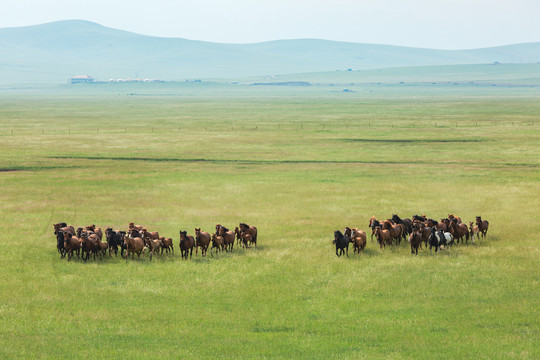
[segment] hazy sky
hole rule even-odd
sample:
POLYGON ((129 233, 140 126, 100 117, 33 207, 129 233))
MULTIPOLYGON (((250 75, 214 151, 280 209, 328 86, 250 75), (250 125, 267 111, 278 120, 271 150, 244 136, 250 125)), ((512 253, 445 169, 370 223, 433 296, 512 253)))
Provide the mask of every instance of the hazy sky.
POLYGON ((186 0, 0 0, 0 27, 11 27, 31 25, 66 19, 84 19, 110 27, 148 35, 231 43, 247 43, 281 39, 304 38, 317 38, 344 41, 385 44, 444 49, 464 49, 540 41, 540 0, 186 0))

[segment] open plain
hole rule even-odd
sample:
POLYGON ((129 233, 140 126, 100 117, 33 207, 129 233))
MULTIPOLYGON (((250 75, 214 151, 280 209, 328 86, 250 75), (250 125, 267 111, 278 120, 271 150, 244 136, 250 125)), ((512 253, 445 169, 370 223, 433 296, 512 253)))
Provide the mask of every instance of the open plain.
POLYGON ((450 359, 540 359, 540 220, 540 104, 537 87, 455 84, 328 84, 306 87, 256 86, 222 83, 139 84, 105 84, 0 90, 0 358, 133 359, 223 358, 450 359), (369 231, 368 218, 425 214, 437 220, 452 212, 468 223, 480 215, 491 223, 486 239, 452 247, 432 255, 425 248, 415 257, 406 243, 381 250, 369 238, 365 252, 338 258, 332 245, 333 231, 349 226, 369 231), (119 257, 88 261, 59 259, 52 224, 61 221, 77 226, 90 224, 126 230, 129 222, 140 223, 174 240, 175 254, 125 261, 119 257), (241 221, 259 227, 258 247, 181 261, 178 246, 180 229, 193 236, 195 226, 211 233, 218 222, 233 228, 241 221))

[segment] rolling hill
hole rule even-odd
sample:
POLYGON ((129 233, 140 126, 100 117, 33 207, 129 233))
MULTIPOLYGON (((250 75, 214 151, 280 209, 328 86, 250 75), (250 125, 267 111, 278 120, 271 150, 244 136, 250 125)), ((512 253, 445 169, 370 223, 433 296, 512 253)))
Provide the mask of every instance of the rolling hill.
POLYGON ((314 39, 282 40, 251 44, 227 44, 195 41, 178 38, 163 38, 147 36, 109 28, 91 22, 79 20, 68 20, 32 26, 0 29, 0 84, 32 83, 64 83, 72 76, 79 74, 88 74, 99 80, 107 80, 111 78, 147 78, 167 80, 179 80, 199 78, 232 78, 278 74, 323 72, 348 69, 359 70, 438 65, 511 63, 523 64, 540 62, 540 43, 518 44, 491 48, 467 50, 443 50, 412 48, 395 46, 340 42, 314 39))

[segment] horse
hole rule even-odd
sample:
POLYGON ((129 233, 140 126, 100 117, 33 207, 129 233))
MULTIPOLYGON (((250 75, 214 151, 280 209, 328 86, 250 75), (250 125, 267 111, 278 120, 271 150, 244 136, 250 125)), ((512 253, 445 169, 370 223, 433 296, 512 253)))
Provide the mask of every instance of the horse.
POLYGON ((251 235, 252 238, 251 243, 254 243, 256 248, 257 240, 257 229, 255 226, 251 226, 245 223, 240 223, 239 225, 240 229, 243 233, 251 235))
POLYGON ((476 216, 476 224, 478 227, 479 231, 482 235, 483 239, 484 238, 486 237, 489 225, 489 222, 486 220, 482 220, 481 216, 476 216))
POLYGON ((442 231, 443 230, 437 230, 438 237, 441 239, 442 243, 445 247, 454 244, 454 239, 451 233, 442 231))
POLYGON ((132 256, 132 261, 134 258, 134 254, 137 253, 138 257, 139 258, 145 247, 145 244, 142 238, 138 237, 133 238, 129 236, 125 238, 126 246, 126 250, 127 250, 125 258, 126 262, 127 262, 130 252, 132 256))
POLYGON ((348 257, 348 249, 350 241, 349 237, 345 236, 338 230, 337 229, 334 233, 334 239, 333 244, 335 244, 336 248, 336 254, 339 258, 344 252, 348 257), (339 253, 338 255, 338 251, 339 249, 339 253))
POLYGON ((78 258, 80 254, 81 244, 81 240, 73 235, 69 232, 65 232, 64 235, 64 248, 68 256, 68 261, 70 261, 73 255, 74 250, 75 251, 77 256, 78 258))
POLYGON ((112 256, 110 253, 114 251, 116 257, 117 255, 119 245, 121 248, 123 241, 124 237, 126 233, 123 231, 116 231, 109 227, 109 228, 106 229, 105 234, 106 238, 109 248, 109 255, 112 256))
POLYGON ((149 250, 149 254, 150 260, 151 262, 154 253, 159 254, 159 251, 162 246, 162 243, 160 239, 158 239, 144 238, 144 242, 145 246, 143 250, 144 253, 148 248, 149 250))
POLYGON ((83 261, 87 261, 92 253, 95 261, 96 255, 100 248, 99 239, 97 235, 93 233, 90 234, 86 232, 81 232, 81 247, 82 253, 81 258, 82 256, 83 261))
POLYGON ((168 253, 170 253, 172 250, 172 254, 174 255, 174 251, 173 242, 172 238, 170 238, 160 237, 161 243, 162 243, 161 248, 161 254, 163 254, 163 250, 164 250, 168 253))
POLYGON ((460 222, 461 224, 462 222, 462 221, 460 217, 456 217, 452 214, 448 214, 448 218, 450 221, 454 219, 456 219, 459 225, 460 222))
POLYGON ((432 254, 432 247, 436 248, 434 249, 436 254, 444 238, 444 235, 442 238, 438 236, 437 235, 436 227, 431 227, 431 233, 428 240, 429 244, 430 254, 432 254))
POLYGON ((237 228, 236 226, 234 231, 236 236, 237 245, 239 245, 241 240, 242 240, 242 233, 238 227, 237 228))
POLYGON ((450 223, 449 232, 453 235, 456 240, 456 245, 461 239, 461 244, 463 241, 463 236, 465 236, 466 240, 466 244, 468 244, 469 235, 469 231, 466 225, 462 223, 457 223, 457 219, 454 218, 450 223))
POLYGON ((374 217, 376 216, 372 216, 369 221, 369 229, 370 227, 372 231, 371 234, 371 240, 373 243, 373 236, 375 233, 375 229, 377 226, 381 226, 382 228, 382 224, 374 217))
POLYGON ((253 241, 252 236, 249 234, 242 233, 242 243, 244 248, 249 248, 249 245, 254 242, 253 241))
POLYGON ((400 244, 401 243, 401 239, 405 230, 405 227, 401 224, 397 224, 393 225, 390 220, 385 220, 383 224, 383 229, 389 231, 390 235, 391 238, 396 240, 396 244, 400 244))
POLYGON ((192 253, 195 242, 195 240, 193 236, 189 236, 187 235, 187 231, 180 231, 180 240, 179 245, 181 252, 182 259, 186 259, 187 261, 188 255, 188 251, 190 251, 190 257, 192 257, 192 253))
MULTIPOLYGON (((424 245, 426 248, 427 249, 429 237, 431 233, 430 228, 426 226, 425 225, 424 223, 420 223, 419 230, 421 234, 422 238, 422 242, 424 242, 424 245)), ((420 243, 420 247, 422 246, 420 243)))
POLYGON ((380 226, 376 226, 378 227, 375 227, 375 235, 379 244, 381 249, 386 246, 387 243, 391 243, 391 239, 392 239, 388 230, 383 230, 380 226))
POLYGON ((224 247, 226 251, 229 251, 228 247, 232 253, 233 249, 235 237, 235 234, 227 228, 221 225, 220 226, 217 235, 223 237, 224 242, 224 247))
POLYGON ((129 222, 128 228, 129 226, 129 230, 136 229, 134 230, 140 231, 144 228, 143 227, 142 225, 135 225, 132 221, 130 224, 129 222))
POLYGON ((473 222, 469 222, 469 232, 471 240, 472 241, 474 241, 474 238, 475 234, 479 242, 480 240, 480 235, 479 226, 477 225, 475 226, 473 222))
POLYGON ((57 250, 60 254, 62 259, 63 258, 64 258, 66 254, 66 251, 64 245, 65 234, 70 233, 68 232, 64 233, 62 230, 58 230, 56 233, 57 243, 57 250))
POLYGON ((53 224, 54 231, 54 235, 58 235, 56 234, 60 231, 64 231, 62 232, 68 231, 73 235, 75 235, 75 230, 73 226, 69 225, 68 225, 64 222, 60 222, 62 223, 53 224))
POLYGON ((409 235, 408 242, 410 243, 411 249, 411 253, 414 255, 418 255, 418 249, 421 244, 422 240, 422 236, 420 232, 418 227, 413 227, 412 230, 411 234, 409 235))
POLYGON ((406 234, 410 234, 412 231, 412 220, 408 218, 402 219, 396 214, 393 214, 392 218, 390 219, 395 223, 404 225, 406 230, 406 234))
POLYGON ((144 238, 148 238, 153 240, 157 240, 160 238, 159 234, 160 233, 156 231, 152 232, 148 232, 146 228, 143 228, 141 231, 142 234, 144 238))
POLYGON ((214 248, 218 249, 216 251, 216 256, 218 251, 225 249, 224 238, 214 233, 212 236, 212 245, 210 250, 211 252, 212 257, 213 256, 212 249, 214 248))
POLYGON ((437 225, 437 230, 442 230, 443 232, 447 232, 449 229, 450 224, 450 220, 447 218, 443 218, 445 219, 441 219, 441 220, 437 225))
POLYGON ((202 232, 200 228, 195 228, 195 230, 196 238, 195 236, 196 241, 195 245, 196 255, 197 256, 198 251, 198 247, 201 247, 201 254, 206 257, 207 250, 210 243, 211 237, 209 233, 203 231, 202 232))
POLYGON ((367 243, 366 238, 366 234, 363 230, 353 229, 352 230, 351 241, 353 244, 353 253, 358 251, 358 254, 365 249, 366 243, 367 243))
POLYGON ((84 227, 87 232, 89 231, 97 235, 100 241, 102 239, 103 233, 100 227, 96 228, 96 225, 92 224, 92 225, 84 227))

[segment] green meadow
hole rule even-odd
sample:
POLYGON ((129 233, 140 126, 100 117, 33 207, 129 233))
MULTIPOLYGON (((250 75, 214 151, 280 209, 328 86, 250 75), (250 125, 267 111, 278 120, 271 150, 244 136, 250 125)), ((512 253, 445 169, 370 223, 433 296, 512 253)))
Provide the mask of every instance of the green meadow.
POLYGON ((519 87, 418 84, 378 84, 334 85, 303 87, 254 86, 202 82, 174 84, 112 84, 2 89, 0 96, 0 359, 156 359, 204 358, 415 359, 540 359, 540 220, 540 144, 540 104, 537 87, 519 87), (63 221, 76 226, 87 225, 125 229, 131 221, 174 239, 175 254, 130 260, 106 257, 102 260, 59 259, 52 224, 63 221), (480 215, 491 223, 487 238, 443 250, 436 255, 425 249, 413 257, 407 243, 381 250, 369 237, 368 219, 425 214, 437 220, 451 213, 468 222, 480 215), (211 233, 218 222, 234 229, 241 221, 257 227, 260 234, 256 247, 180 260, 179 229, 193 235, 195 226, 211 233), (363 254, 337 257, 332 243, 334 230, 355 226, 368 232, 368 244, 363 254))

